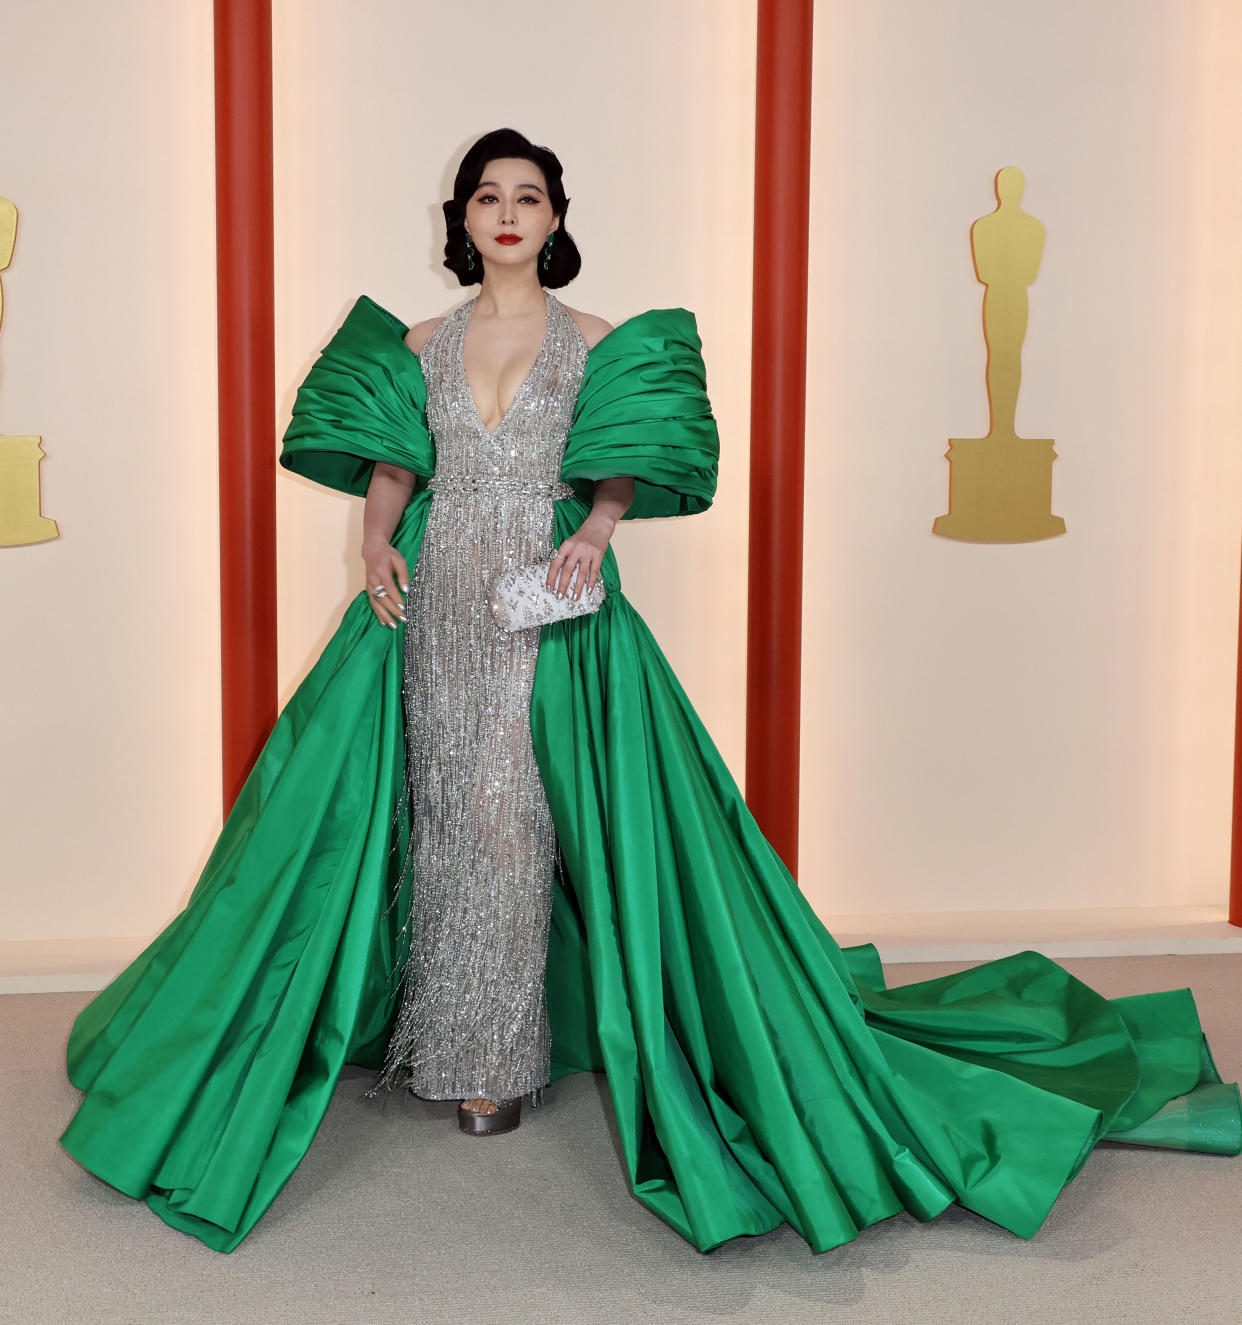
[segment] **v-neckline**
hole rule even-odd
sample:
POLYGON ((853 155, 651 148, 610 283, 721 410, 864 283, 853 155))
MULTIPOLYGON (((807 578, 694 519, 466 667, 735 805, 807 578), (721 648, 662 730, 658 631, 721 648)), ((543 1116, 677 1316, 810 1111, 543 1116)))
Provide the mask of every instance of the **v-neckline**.
POLYGON ((464 347, 470 321, 477 305, 477 296, 466 306, 469 310, 466 315, 457 355, 458 365, 464 390, 469 398, 476 421, 483 432, 491 439, 498 436, 515 408, 543 355, 549 339, 551 307, 548 291, 544 288, 545 310, 544 335, 536 354, 495 429, 488 429, 481 415, 475 394, 469 382, 464 363, 464 347))

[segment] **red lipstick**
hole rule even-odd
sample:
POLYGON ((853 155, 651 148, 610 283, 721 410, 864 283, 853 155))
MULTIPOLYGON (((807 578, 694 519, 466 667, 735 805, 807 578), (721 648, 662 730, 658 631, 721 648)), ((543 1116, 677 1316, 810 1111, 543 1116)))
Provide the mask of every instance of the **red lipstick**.
POLYGON ((522 242, 522 236, 509 232, 505 232, 496 236, 496 242, 501 244, 510 245, 522 242))

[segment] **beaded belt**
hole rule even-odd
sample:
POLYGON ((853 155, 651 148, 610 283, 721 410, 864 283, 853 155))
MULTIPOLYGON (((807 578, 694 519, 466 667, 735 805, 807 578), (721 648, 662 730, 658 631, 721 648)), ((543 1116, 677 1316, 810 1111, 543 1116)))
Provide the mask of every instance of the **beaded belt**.
POLYGON ((429 479, 428 486, 433 491, 457 494, 464 493, 501 491, 551 497, 556 500, 572 497, 576 494, 572 486, 562 481, 538 482, 515 476, 439 474, 429 479))

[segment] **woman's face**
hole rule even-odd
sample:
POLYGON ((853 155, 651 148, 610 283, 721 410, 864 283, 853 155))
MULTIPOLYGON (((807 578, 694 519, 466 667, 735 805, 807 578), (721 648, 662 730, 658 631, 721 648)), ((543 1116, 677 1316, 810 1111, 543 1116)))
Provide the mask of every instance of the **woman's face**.
POLYGON ((489 264, 516 266, 537 259, 547 236, 559 226, 547 193, 546 179, 538 166, 522 158, 501 158, 488 162, 482 171, 480 182, 466 205, 465 226, 481 256, 489 264))

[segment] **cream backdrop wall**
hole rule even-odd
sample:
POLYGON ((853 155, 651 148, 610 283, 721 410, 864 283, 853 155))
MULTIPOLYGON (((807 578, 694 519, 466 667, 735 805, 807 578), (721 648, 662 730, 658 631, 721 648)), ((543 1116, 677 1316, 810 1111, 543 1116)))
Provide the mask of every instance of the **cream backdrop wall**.
POLYGON ((16 252, 4 279, 4 323, 0 338, 0 432, 43 434, 43 509, 60 523, 62 538, 46 544, 0 549, 0 693, 0 941, 122 937, 151 933, 183 903, 218 826, 220 769, 211 15, 208 2, 49 0, 35 6, 9 0, 2 5, 0 191, 19 208, 16 252))
POLYGON ((886 0, 818 5, 815 52, 802 847, 803 884, 822 913, 1222 904, 1226 893, 1238 561, 1242 321, 1242 97, 1236 77, 1242 10, 1233 0, 1017 4, 1007 0, 886 0), (1006 164, 1027 173, 1026 209, 1047 224, 1047 243, 1031 306, 1017 424, 1021 435, 1056 438, 1054 505, 1069 533, 1047 543, 987 548, 932 537, 929 524, 947 505, 946 439, 987 432, 979 296, 971 267, 967 227, 995 205, 990 180, 1006 164))
MULTIPOLYGON (((801 882, 822 913, 1153 904, 1217 899, 1224 882, 1237 563, 1239 270, 1238 106, 1228 63, 1240 16, 1229 0, 1150 6, 827 0, 817 6, 801 882), (1048 225, 1048 246, 1033 296, 1019 428, 1057 439, 1056 505, 1071 533, 1044 545, 979 549, 929 535, 946 499, 945 439, 985 428, 979 305, 966 242, 969 222, 991 208, 990 177, 1005 163, 1028 172, 1027 207, 1048 225)), ((220 822, 211 52, 210 0, 5 5, 5 132, 0 142, 0 189, 22 212, 0 346, 0 429, 45 435, 44 504, 65 532, 59 543, 0 551, 4 696, 2 940, 145 936, 183 904, 220 822)), ((439 269, 439 209, 458 155, 477 133, 508 122, 563 156, 585 271, 565 299, 616 321, 650 306, 683 304, 698 313, 724 443, 720 499, 703 518, 622 528, 616 539, 624 580, 738 777, 742 775, 754 31, 753 0, 449 7, 380 0, 276 0, 275 33, 278 432, 304 369, 360 291, 410 319, 446 311, 465 295, 439 269)), ((282 473, 279 481, 281 698, 300 680, 359 584, 360 506, 282 473)))

